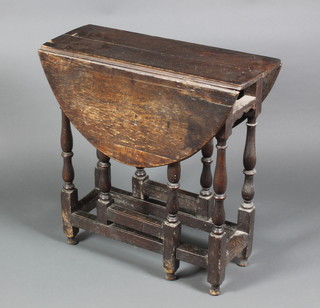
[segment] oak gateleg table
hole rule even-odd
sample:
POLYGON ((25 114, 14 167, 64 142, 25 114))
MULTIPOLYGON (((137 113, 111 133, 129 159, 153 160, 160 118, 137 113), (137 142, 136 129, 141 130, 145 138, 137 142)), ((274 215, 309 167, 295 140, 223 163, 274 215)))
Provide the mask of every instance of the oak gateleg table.
POLYGON ((238 257, 239 266, 246 266, 252 247, 255 208, 252 201, 254 194, 253 178, 255 173, 256 156, 255 143, 256 120, 261 111, 261 105, 276 80, 281 64, 278 59, 173 40, 91 25, 86 25, 62 35, 42 45, 39 51, 41 62, 50 85, 62 110, 62 125, 61 140, 64 184, 61 195, 63 227, 69 244, 77 244, 76 235, 82 229, 163 254, 163 266, 168 280, 174 280, 181 260, 207 269, 207 279, 211 286, 210 291, 211 295, 219 295, 227 263, 238 257), (224 207, 227 185, 226 157, 227 141, 234 127, 246 120, 247 132, 243 161, 245 177, 242 192, 243 201, 238 211, 238 222, 233 223, 226 221, 224 207), (70 123, 97 149, 98 163, 95 172, 96 187, 82 199, 78 200, 77 190, 74 185, 74 171, 72 163, 73 145, 70 123), (202 150, 202 172, 200 180, 202 190, 197 194, 179 189, 180 162, 202 150), (132 180, 132 193, 111 187, 110 158, 137 168, 132 180), (181 242, 181 225, 208 232, 208 246, 205 250, 194 244, 181 242), (145 168, 167 165, 168 185, 152 181, 146 173, 145 168), (214 138, 216 142, 216 160, 214 177, 211 172, 214 138), (96 215, 90 212, 96 208, 96 215))

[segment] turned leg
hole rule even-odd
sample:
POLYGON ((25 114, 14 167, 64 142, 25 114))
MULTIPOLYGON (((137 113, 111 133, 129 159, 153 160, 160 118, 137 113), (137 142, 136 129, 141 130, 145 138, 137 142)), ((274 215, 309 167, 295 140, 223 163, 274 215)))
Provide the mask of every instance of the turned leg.
POLYGON ((64 233, 67 237, 67 244, 78 244, 75 238, 79 230, 79 229, 72 226, 71 221, 71 213, 77 209, 78 205, 78 195, 77 190, 73 184, 74 176, 74 171, 72 161, 73 151, 72 153, 73 141, 72 134, 69 120, 62 110, 62 122, 61 139, 61 143, 63 162, 62 177, 64 181, 64 185, 61 194, 62 217, 64 233))
POLYGON ((180 243, 181 233, 181 224, 178 220, 177 213, 179 209, 178 198, 177 190, 179 189, 179 183, 181 171, 180 162, 176 162, 168 165, 167 177, 168 175, 168 189, 169 187, 168 198, 166 208, 167 212, 167 216, 166 220, 163 224, 163 237, 164 235, 163 244, 164 248, 163 255, 163 266, 166 273, 165 279, 169 280, 176 280, 175 272, 179 267, 179 260, 176 259, 176 249, 180 243))
POLYGON ((110 193, 111 185, 110 166, 111 166, 110 162, 110 158, 98 150, 97 149, 98 165, 98 170, 97 174, 99 175, 98 186, 100 191, 99 196, 97 202, 97 221, 103 223, 107 224, 107 208, 111 205, 113 201, 110 193))
POLYGON ((209 219, 213 204, 213 194, 211 190, 212 182, 212 175, 211 168, 213 149, 213 140, 210 140, 202 149, 202 156, 203 156, 201 160, 203 164, 203 167, 201 175, 200 182, 202 189, 199 195, 199 201, 197 211, 197 216, 204 219, 209 219))
POLYGON ((100 171, 99 165, 99 161, 98 159, 94 172, 94 177, 95 185, 95 189, 99 189, 99 185, 100 171))
POLYGON ((137 198, 141 199, 145 199, 148 197, 144 194, 143 190, 143 186, 144 184, 149 178, 144 169, 145 168, 137 168, 135 174, 132 179, 132 195, 137 198))
POLYGON ((250 256, 252 249, 255 209, 254 205, 252 201, 254 196, 254 189, 253 178, 256 172, 255 168, 256 162, 256 149, 255 142, 256 120, 256 116, 249 116, 247 123, 247 132, 245 148, 243 158, 245 180, 243 185, 242 192, 243 203, 242 203, 238 213, 238 229, 245 232, 249 234, 249 239, 248 246, 244 249, 242 253, 239 257, 238 266, 248 266, 248 257, 250 256))
POLYGON ((210 295, 221 295, 220 286, 225 278, 226 254, 226 233, 224 229, 225 220, 224 201, 226 197, 227 180, 226 161, 226 149, 227 147, 225 138, 217 137, 217 146, 216 144, 217 152, 216 165, 213 182, 214 192, 214 198, 215 202, 212 214, 212 221, 214 225, 213 229, 209 235, 208 248, 208 282, 211 284, 210 295))

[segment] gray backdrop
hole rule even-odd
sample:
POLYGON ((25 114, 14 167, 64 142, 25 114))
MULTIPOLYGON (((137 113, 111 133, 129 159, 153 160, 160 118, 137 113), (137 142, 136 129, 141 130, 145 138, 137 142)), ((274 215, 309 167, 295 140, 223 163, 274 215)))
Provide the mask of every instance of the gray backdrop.
MULTIPOLYGON (((320 307, 319 285, 320 281, 319 258, 320 250, 319 153, 320 147, 319 128, 319 91, 320 1, 228 1, 200 0, 196 1, 140 0, 131 1, 37 0, 24 1, 0 0, 0 7, 0 100, 1 104, 0 137, 1 143, 0 158, 0 307, 189 307, 218 305, 247 307, 320 307), (89 23, 275 57, 282 59, 283 68, 273 89, 263 105, 263 111, 258 121, 258 155, 255 202, 257 209, 254 248, 249 267, 241 269, 231 262, 228 267, 221 297, 209 297, 205 272, 193 266, 183 263, 179 271, 180 279, 174 282, 164 281, 160 255, 84 232, 80 234, 81 243, 77 246, 67 246, 60 219, 59 193, 62 183, 59 137, 60 131, 60 115, 58 106, 43 73, 36 51, 42 43, 69 30, 89 23)), ((242 152, 245 132, 243 127, 235 130, 229 141, 228 155, 229 187, 226 204, 227 220, 234 220, 241 202, 242 170, 242 152)), ((82 196, 93 187, 93 169, 96 163, 95 150, 76 132, 74 145, 76 176, 75 182, 82 196)), ((199 192, 200 156, 196 155, 182 164, 182 187, 195 192, 199 192)), ((114 162, 112 166, 113 185, 130 190, 130 177, 135 169, 114 162)), ((165 168, 147 170, 153 179, 165 182, 165 168)), ((197 232, 197 241, 206 241, 206 235, 197 232)))

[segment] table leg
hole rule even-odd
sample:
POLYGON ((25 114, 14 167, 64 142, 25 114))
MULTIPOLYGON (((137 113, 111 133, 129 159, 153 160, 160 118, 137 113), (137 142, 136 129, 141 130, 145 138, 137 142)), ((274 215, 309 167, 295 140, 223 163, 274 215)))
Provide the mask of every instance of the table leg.
POLYGON ((135 174, 132 179, 132 195, 137 198, 142 199, 147 199, 147 197, 144 193, 143 190, 143 185, 149 178, 144 168, 137 168, 135 174))
POLYGON ((255 209, 254 205, 252 201, 254 196, 254 189, 253 178, 256 172, 255 168, 256 162, 256 144, 255 140, 256 130, 256 117, 253 115, 248 117, 247 126, 247 132, 246 141, 243 159, 244 169, 245 178, 242 190, 242 194, 243 202, 239 209, 238 216, 238 229, 245 232, 249 234, 249 241, 248 245, 244 250, 239 258, 238 265, 243 267, 248 265, 248 257, 250 256, 252 249, 253 234, 254 226, 255 209))
POLYGON ((204 219, 209 219, 210 215, 210 207, 212 207, 213 199, 213 194, 211 190, 212 182, 212 175, 211 168, 213 149, 213 140, 210 140, 202 149, 202 157, 201 162, 202 160, 203 167, 200 179, 200 183, 202 187, 199 196, 199 202, 197 212, 197 216, 204 219))
POLYGON ((69 120, 62 110, 62 122, 61 139, 61 143, 63 162, 62 177, 64 181, 64 185, 61 194, 62 219, 64 232, 67 237, 67 244, 77 244, 76 236, 79 231, 79 229, 72 226, 70 220, 71 213, 77 209, 78 205, 78 193, 73 183, 74 177, 74 169, 72 164, 72 160, 73 152, 72 153, 73 141, 72 134, 69 120))
POLYGON ((97 221, 103 223, 107 224, 107 207, 111 205, 113 201, 110 193, 111 187, 110 157, 107 156, 98 150, 97 151, 97 156, 99 161, 98 164, 99 183, 98 181, 100 191, 97 203, 97 221))
POLYGON ((226 139, 221 137, 217 136, 217 146, 216 144, 217 152, 216 165, 213 182, 215 203, 212 215, 212 221, 214 225, 213 229, 209 235, 208 248, 208 282, 211 284, 210 295, 221 295, 220 286, 225 278, 226 254, 226 233, 224 229, 225 220, 224 201, 226 197, 227 180, 226 159, 226 150, 227 146, 226 139))
POLYGON ((168 280, 175 280, 176 278, 175 272, 179 267, 179 260, 176 259, 176 247, 180 244, 181 236, 181 224, 177 217, 177 213, 179 209, 178 196, 177 191, 179 188, 179 183, 181 171, 180 162, 176 162, 168 165, 167 177, 168 175, 168 188, 169 188, 167 204, 166 206, 167 212, 167 216, 166 220, 163 224, 163 266, 166 272, 165 278, 168 280))

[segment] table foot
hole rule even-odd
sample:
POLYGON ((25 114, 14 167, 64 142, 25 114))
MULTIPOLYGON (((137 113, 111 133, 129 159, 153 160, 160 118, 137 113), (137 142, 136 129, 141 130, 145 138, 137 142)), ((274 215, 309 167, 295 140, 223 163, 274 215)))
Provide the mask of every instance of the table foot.
POLYGON ((221 294, 221 291, 220 286, 211 286, 210 290, 210 294, 213 296, 217 296, 221 294))
POLYGON ((240 259, 237 261, 237 265, 241 267, 246 267, 250 264, 249 263, 247 259, 240 258, 242 259, 240 259))
POLYGON ((67 244, 72 245, 77 245, 78 244, 78 240, 75 239, 75 237, 68 237, 67 240, 67 244))
POLYGON ((166 273, 165 278, 166 280, 173 281, 177 279, 176 275, 171 273, 166 273))

